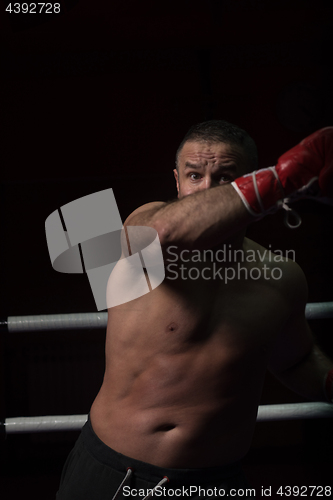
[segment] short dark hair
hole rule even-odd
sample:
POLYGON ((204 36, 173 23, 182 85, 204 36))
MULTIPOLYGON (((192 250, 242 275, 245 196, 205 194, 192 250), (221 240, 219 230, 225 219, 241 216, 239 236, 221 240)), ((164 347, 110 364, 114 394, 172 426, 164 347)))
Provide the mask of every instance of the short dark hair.
POLYGON ((176 153, 176 167, 178 171, 178 162, 180 153, 183 147, 186 142, 202 141, 213 142, 221 142, 233 145, 239 146, 243 151, 248 160, 248 171, 252 171, 258 169, 258 156, 256 144, 246 131, 237 126, 222 120, 209 120, 192 126, 186 134, 179 147, 176 153))

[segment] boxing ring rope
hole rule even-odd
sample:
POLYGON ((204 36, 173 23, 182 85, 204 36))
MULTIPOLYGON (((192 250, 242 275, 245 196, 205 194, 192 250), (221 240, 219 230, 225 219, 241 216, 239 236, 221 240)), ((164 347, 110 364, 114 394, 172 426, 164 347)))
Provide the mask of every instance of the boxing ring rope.
MULTIPOLYGON (((107 312, 101 312, 99 313, 83 313, 65 314, 22 316, 10 316, 5 320, 1 320, 0 324, 10 332, 36 331, 39 330, 50 330, 87 329, 105 328, 107 324, 107 312)), ((333 318, 333 302, 320 302, 316 303, 307 303, 305 313, 307 320, 329 318, 333 318)))
MULTIPOLYGON (((105 328, 107 324, 107 312, 103 313, 84 313, 26 316, 12 316, 0 321, 0 326, 10 332, 15 332, 43 330, 92 329, 99 328, 105 328)), ((88 415, 66 415, 8 418, 0 423, 0 434, 6 434, 63 431, 79 431, 87 420, 88 415)), ((333 404, 322 402, 307 402, 303 403, 263 405, 258 406, 257 422, 303 419, 326 418, 333 418, 333 404)), ((305 313, 307 319, 333 318, 333 302, 323 302, 319 303, 307 303, 305 313)))
MULTIPOLYGON (((87 415, 60 415, 56 416, 22 417, 16 418, 7 418, 1 425, 2 429, 6 434, 29 433, 63 431, 79 431, 87 420, 87 415)), ((333 404, 322 402, 306 402, 306 403, 263 405, 258 408, 257 422, 285 420, 324 418, 333 418, 333 404)))
POLYGON ((107 324, 107 312, 101 313, 81 313, 65 314, 43 315, 19 316, 9 316, 6 320, 2 320, 1 324, 5 326, 9 332, 38 331, 46 330, 55 331, 60 330, 89 329, 106 328, 107 324))

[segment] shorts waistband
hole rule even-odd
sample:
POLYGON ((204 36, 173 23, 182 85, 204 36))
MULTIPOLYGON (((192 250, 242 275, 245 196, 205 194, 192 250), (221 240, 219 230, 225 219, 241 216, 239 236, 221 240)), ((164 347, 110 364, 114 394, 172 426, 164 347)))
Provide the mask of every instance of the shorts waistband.
POLYGON ((240 461, 225 465, 216 467, 182 469, 161 467, 137 460, 126 456, 114 450, 101 441, 94 431, 91 424, 89 416, 88 420, 82 429, 81 436, 87 449, 91 455, 100 462, 122 473, 126 473, 128 467, 132 468, 135 475, 149 482, 156 482, 160 480, 166 475, 169 479, 171 484, 194 485, 201 485, 223 480, 239 474, 242 469, 240 461))

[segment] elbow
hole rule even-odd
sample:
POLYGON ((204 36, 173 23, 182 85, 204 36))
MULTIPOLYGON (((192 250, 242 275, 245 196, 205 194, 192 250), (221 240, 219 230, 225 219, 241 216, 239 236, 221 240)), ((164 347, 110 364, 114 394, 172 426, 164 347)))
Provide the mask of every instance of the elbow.
POLYGON ((195 231, 189 232, 187 227, 181 224, 177 224, 171 221, 163 220, 160 219, 155 221, 152 227, 157 231, 162 249, 166 251, 168 247, 173 246, 179 249, 185 249, 189 250, 194 248, 197 249, 203 249, 207 247, 201 243, 194 232, 195 231))
POLYGON ((168 223, 164 220, 158 219, 152 224, 153 229, 154 228, 158 235, 161 246, 164 248, 172 242, 172 232, 170 227, 168 223))

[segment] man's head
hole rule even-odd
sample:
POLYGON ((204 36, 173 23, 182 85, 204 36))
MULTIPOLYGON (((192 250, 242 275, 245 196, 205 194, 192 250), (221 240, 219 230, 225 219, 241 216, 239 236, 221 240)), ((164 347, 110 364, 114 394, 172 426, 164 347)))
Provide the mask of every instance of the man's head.
POLYGON ((256 169, 258 164, 257 148, 252 138, 243 130, 236 126, 221 120, 211 120, 192 126, 185 136, 176 153, 176 167, 174 171, 179 198, 198 191, 231 181, 238 177, 256 169))

